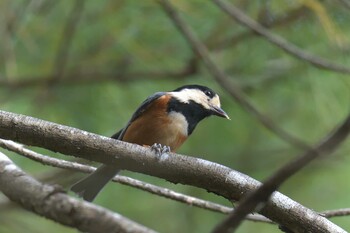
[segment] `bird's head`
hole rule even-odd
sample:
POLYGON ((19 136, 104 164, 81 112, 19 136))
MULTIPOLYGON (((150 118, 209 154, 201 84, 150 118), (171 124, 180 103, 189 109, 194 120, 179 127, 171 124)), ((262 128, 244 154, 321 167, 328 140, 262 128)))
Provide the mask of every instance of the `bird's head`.
POLYGON ((207 87, 199 85, 187 85, 178 88, 171 92, 170 92, 173 97, 181 104, 185 104, 194 107, 192 108, 188 108, 188 111, 194 111, 195 114, 201 114, 204 118, 211 115, 214 115, 228 119, 230 119, 226 113, 221 107, 220 99, 218 95, 211 89, 207 87), (201 107, 201 111, 197 110, 201 107))

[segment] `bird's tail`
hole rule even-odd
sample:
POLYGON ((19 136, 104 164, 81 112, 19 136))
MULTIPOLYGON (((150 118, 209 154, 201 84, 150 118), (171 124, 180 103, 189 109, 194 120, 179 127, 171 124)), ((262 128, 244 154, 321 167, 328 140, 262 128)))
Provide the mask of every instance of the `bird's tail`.
POLYGON ((71 188, 71 190, 87 201, 92 202, 97 195, 106 184, 117 174, 120 170, 114 166, 102 165, 94 172, 85 178, 81 180, 74 184, 71 188))

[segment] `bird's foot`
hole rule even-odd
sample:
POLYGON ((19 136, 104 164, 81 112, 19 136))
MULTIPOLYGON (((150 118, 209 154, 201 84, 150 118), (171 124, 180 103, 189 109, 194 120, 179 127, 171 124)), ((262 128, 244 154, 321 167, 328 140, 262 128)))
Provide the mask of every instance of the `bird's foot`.
POLYGON ((160 156, 171 151, 169 146, 164 146, 158 143, 154 143, 151 147, 152 150, 159 156, 160 156))

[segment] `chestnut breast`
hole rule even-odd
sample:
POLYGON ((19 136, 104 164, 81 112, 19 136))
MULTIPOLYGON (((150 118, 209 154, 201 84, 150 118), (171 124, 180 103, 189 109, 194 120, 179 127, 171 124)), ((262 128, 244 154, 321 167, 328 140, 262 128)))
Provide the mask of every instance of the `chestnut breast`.
POLYGON ((167 112, 167 104, 172 96, 168 95, 163 95, 157 99, 152 102, 143 113, 128 126, 122 139, 124 141, 141 145, 146 145, 150 146, 155 143, 159 143, 170 147, 173 152, 180 147, 186 139, 188 134, 188 124, 185 117, 181 113, 175 112, 167 112))

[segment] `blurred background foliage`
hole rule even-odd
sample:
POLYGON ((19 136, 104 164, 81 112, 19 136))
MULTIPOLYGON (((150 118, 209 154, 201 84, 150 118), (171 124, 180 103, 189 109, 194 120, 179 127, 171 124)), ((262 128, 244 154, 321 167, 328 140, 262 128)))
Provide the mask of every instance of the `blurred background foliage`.
MULTIPOLYGON (((156 1, 66 0, 2 0, 0 4, 0 109, 36 117, 107 136, 124 126, 133 112, 146 97, 154 92, 174 89, 182 85, 195 83, 209 86, 220 94, 223 107, 231 117, 232 121, 210 118, 201 123, 192 136, 178 152, 193 155, 231 167, 259 180, 263 180, 279 167, 300 153, 299 149, 282 140, 264 127, 249 113, 243 109, 219 86, 195 57, 187 43, 168 18, 156 1)), ((178 0, 172 2, 209 48, 216 62, 244 91, 248 99, 262 112, 271 118, 274 123, 311 145, 320 139, 345 117, 349 110, 350 90, 350 75, 319 69, 293 57, 231 20, 210 1, 194 0, 178 0)), ((344 66, 350 66, 350 5, 348 0, 284 0, 250 1, 236 0, 231 2, 272 31, 305 50, 344 66)), ((208 232, 225 216, 181 204, 121 185, 109 184, 97 198, 96 203, 117 212, 160 232, 208 232)), ((350 175, 349 143, 345 143, 333 156, 316 161, 286 182, 281 189, 283 193, 308 207, 317 211, 349 207, 350 197, 350 186, 347 179, 350 175)), ((77 232, 7 204, 0 208, 0 233, 22 232, 77 232)), ((12 153, 6 152, 24 170, 42 180, 52 183, 59 183, 69 187, 81 174, 66 173, 59 175, 61 171, 26 159, 12 153)), ((139 174, 123 172, 123 174, 166 187, 191 195, 229 205, 224 199, 197 188, 171 184, 165 181, 139 174)), ((280 232, 274 225, 246 222, 240 227, 239 232, 280 232)), ((331 220, 345 229, 350 229, 349 216, 331 220)), ((72 158, 35 148, 40 152, 66 159, 72 158)))

